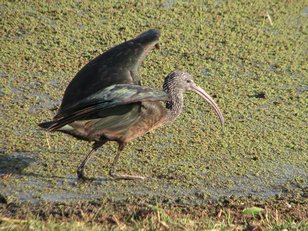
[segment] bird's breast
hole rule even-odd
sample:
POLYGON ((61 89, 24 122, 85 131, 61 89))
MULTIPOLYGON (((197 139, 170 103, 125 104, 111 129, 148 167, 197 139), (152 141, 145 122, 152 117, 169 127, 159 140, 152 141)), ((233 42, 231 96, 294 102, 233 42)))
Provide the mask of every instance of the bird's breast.
POLYGON ((135 121, 135 123, 131 125, 127 132, 127 133, 123 139, 124 142, 128 142, 141 136, 148 132, 157 128, 163 125, 165 121, 167 112, 160 102, 143 102, 142 105, 139 119, 135 121))

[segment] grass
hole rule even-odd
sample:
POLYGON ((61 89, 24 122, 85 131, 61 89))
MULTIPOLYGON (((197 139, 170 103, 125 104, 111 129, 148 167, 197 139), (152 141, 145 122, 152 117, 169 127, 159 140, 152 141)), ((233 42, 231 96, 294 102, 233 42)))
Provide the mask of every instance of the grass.
POLYGON ((121 216, 117 214, 110 215, 105 219, 100 222, 92 222, 90 217, 85 217, 84 221, 65 220, 61 220, 53 218, 47 220, 33 219, 26 220, 22 219, 0 218, 0 230, 111 230, 183 230, 281 230, 285 229, 290 230, 307 230, 308 226, 308 220, 296 221, 292 220, 292 218, 281 218, 283 214, 271 214, 266 211, 263 215, 253 217, 239 214, 233 215, 230 209, 222 209, 215 217, 201 216, 195 217, 195 216, 178 211, 170 210, 166 210, 156 207, 151 207, 143 217, 138 217, 138 214, 131 213, 124 216, 121 216))
POLYGON ((22 220, 18 219, 0 218, 0 230, 98 230, 100 229, 99 225, 90 224, 92 225, 90 225, 83 222, 77 222, 73 221, 69 222, 58 222, 55 220, 42 221, 40 220, 22 220))
POLYGON ((271 204, 262 204, 263 210, 254 206, 250 207, 245 204, 240 206, 233 202, 218 206, 216 202, 205 207, 179 206, 163 206, 158 203, 150 204, 139 203, 135 205, 125 204, 100 203, 66 204, 45 204, 27 207, 27 204, 20 204, 17 206, 19 210, 25 212, 15 213, 16 205, 7 205, 6 214, 0 207, 0 230, 281 230, 285 229, 292 230, 306 230, 308 226, 307 212, 305 210, 305 206, 292 205, 291 207, 286 207, 284 201, 277 205, 271 204), (11 214, 7 212, 11 207, 13 209, 11 214), (254 211, 251 213, 246 211, 254 211))

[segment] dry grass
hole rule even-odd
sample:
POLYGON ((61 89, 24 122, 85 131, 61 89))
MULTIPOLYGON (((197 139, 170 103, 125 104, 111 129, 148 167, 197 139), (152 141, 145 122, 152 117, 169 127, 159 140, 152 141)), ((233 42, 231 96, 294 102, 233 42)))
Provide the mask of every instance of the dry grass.
POLYGON ((80 206, 73 207, 67 206, 49 207, 44 210, 37 210, 33 208, 33 211, 20 215, 18 220, 12 216, 6 216, 0 213, 0 230, 111 230, 209 230, 284 230, 308 230, 308 222, 307 215, 305 210, 305 206, 296 207, 288 213, 280 209, 266 208, 259 213, 255 214, 244 214, 241 206, 229 206, 224 208, 216 205, 209 205, 207 208, 193 207, 186 208, 182 207, 162 208, 157 205, 145 205, 141 207, 132 205, 109 207, 105 205, 97 205, 88 207, 80 206))

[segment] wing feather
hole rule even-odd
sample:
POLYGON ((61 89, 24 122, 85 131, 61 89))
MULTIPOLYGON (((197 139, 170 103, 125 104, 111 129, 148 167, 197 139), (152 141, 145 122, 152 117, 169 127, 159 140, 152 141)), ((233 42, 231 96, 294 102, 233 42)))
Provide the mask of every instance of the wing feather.
POLYGON ((99 91, 89 96, 82 100, 77 104, 71 106, 61 111, 54 119, 54 123, 47 129, 50 131, 54 131, 64 126, 65 125, 77 120, 84 120, 89 118, 94 119, 99 117, 100 112, 106 109, 111 108, 122 105, 146 101, 166 101, 170 100, 169 95, 160 89, 146 87, 138 85, 124 84, 116 84, 118 85, 113 85, 99 91))

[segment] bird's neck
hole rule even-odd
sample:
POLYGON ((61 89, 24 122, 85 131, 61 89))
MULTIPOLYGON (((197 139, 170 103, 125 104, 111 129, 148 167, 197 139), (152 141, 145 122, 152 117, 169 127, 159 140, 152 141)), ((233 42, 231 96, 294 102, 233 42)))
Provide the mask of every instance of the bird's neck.
POLYGON ((164 87, 164 91, 169 94, 171 100, 166 102, 167 116, 167 123, 172 122, 180 115, 183 109, 183 90, 176 88, 172 82, 171 83, 165 82, 164 87))

